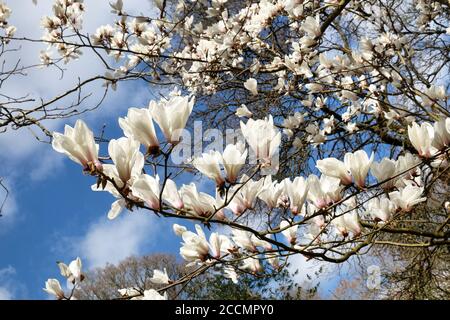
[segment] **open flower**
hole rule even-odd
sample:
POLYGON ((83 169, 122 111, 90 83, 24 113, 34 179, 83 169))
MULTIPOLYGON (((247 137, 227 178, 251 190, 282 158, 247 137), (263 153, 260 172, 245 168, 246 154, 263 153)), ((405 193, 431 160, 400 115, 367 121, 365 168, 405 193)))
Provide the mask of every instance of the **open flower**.
POLYGON ((98 158, 98 146, 95 142, 94 137, 92 132, 82 120, 77 120, 73 128, 67 125, 65 127, 64 134, 56 132, 53 133, 52 147, 57 152, 66 154, 70 159, 82 165, 84 170, 89 171, 101 170, 102 166, 98 158))
POLYGON ((285 188, 287 195, 289 198, 290 207, 292 214, 296 215, 300 213, 307 197, 309 188, 308 183, 303 177, 297 177, 292 181, 288 178, 282 181, 285 183, 285 188))
POLYGON ((194 233, 190 231, 187 231, 182 234, 183 241, 182 246, 180 249, 180 255, 187 261, 191 263, 195 263, 202 262, 206 261, 208 255, 209 249, 209 245, 207 240, 203 231, 199 225, 195 225, 197 233, 194 233))
POLYGON ((134 181, 131 187, 132 192, 134 196, 144 201, 151 209, 158 210, 160 209, 160 201, 159 199, 160 193, 159 176, 153 177, 147 174, 143 174, 134 181))
POLYGON ((426 201, 427 197, 420 197, 423 193, 424 189, 423 187, 418 187, 408 183, 405 187, 400 190, 389 193, 389 197, 392 202, 404 211, 407 212, 411 211, 412 207, 417 204, 426 201))
POLYGON ((374 157, 373 152, 369 160, 369 158, 364 150, 359 150, 353 153, 347 153, 344 158, 344 162, 346 166, 350 171, 353 177, 355 184, 362 189, 365 185, 365 181, 370 168, 374 157))
POLYGON ((194 104, 194 98, 178 96, 173 96, 168 100, 162 100, 158 102, 152 101, 150 102, 149 109, 153 118, 159 126, 168 142, 172 144, 177 144, 180 139, 181 130, 185 128, 188 118, 192 111, 194 104))
POLYGON ((272 115, 263 120, 259 119, 257 120, 249 119, 245 125, 241 120, 240 124, 243 135, 256 156, 256 158, 266 164, 271 164, 272 157, 275 153, 281 142, 281 133, 274 125, 272 115))
POLYGON ((50 294, 55 296, 56 298, 60 300, 65 298, 65 295, 59 282, 57 279, 48 279, 45 284, 45 288, 43 290, 50 294))
POLYGON ((318 160, 316 166, 322 174, 332 177, 339 178, 344 185, 351 184, 352 178, 349 170, 347 166, 341 161, 335 158, 331 157, 322 160, 318 160))
POLYGON ((357 215, 356 211, 351 211, 353 212, 346 213, 341 215, 333 220, 332 219, 332 224, 336 227, 338 231, 342 236, 347 237, 350 232, 355 236, 357 236, 361 234, 361 226, 359 222, 358 213, 357 215))
POLYGON ((151 114, 149 109, 145 108, 140 109, 136 108, 130 108, 126 117, 124 118, 119 118, 119 124, 123 131, 126 137, 133 138, 138 141, 145 146, 150 154, 154 150, 159 148, 159 142, 156 135, 151 114))
POLYGON ((368 201, 367 206, 367 212, 373 217, 375 221, 381 221, 386 222, 390 219, 392 214, 394 213, 396 209, 396 205, 386 197, 376 197, 368 201))
POLYGON ((432 125, 425 122, 420 125, 415 122, 408 126, 408 136, 411 143, 417 151, 420 156, 426 158, 430 157, 436 153, 436 148, 432 146, 432 144, 434 137, 434 129, 432 125))
POLYGON ((193 166, 203 174, 209 178, 215 180, 217 186, 222 186, 225 182, 222 176, 220 168, 220 164, 222 160, 221 154, 217 151, 212 150, 208 153, 204 153, 199 157, 198 157, 193 160, 193 166))
POLYGON ((297 237, 298 225, 291 226, 291 225, 288 221, 284 220, 280 222, 280 229, 286 229, 280 232, 286 237, 286 238, 289 243, 293 245, 294 244, 296 243, 297 237))
POLYGON ((220 160, 224 168, 226 173, 226 177, 227 181, 231 183, 235 183, 237 179, 239 172, 245 163, 247 156, 247 151, 243 143, 239 142, 235 144, 228 144, 225 149, 220 160))
POLYGON ((182 209, 184 208, 184 204, 179 193, 177 189, 177 187, 174 181, 170 179, 167 179, 164 187, 163 194, 163 199, 170 205, 177 209, 182 209))
POLYGON ((151 282, 157 284, 168 284, 172 281, 169 278, 166 268, 164 268, 164 271, 163 271, 156 269, 153 272, 153 277, 151 278, 150 279, 151 282))
MULTIPOLYGON (((372 175, 376 178, 378 182, 381 182, 391 178, 392 177, 396 175, 396 161, 387 158, 383 158, 381 162, 380 163, 376 162, 373 162, 371 166, 371 171, 372 175)), ((385 189, 389 189, 393 187, 396 179, 392 179, 387 181, 380 186, 384 188, 385 189)))

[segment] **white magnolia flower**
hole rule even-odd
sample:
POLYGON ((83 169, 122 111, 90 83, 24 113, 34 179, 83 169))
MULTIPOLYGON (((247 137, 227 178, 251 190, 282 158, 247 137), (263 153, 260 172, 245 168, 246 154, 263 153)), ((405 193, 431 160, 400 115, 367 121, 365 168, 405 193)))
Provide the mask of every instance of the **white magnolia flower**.
POLYGON ((216 232, 212 232, 209 239, 209 244, 211 251, 212 258, 213 257, 219 259, 223 254, 227 254, 234 250, 234 246, 231 241, 228 237, 224 235, 220 235, 216 232))
POLYGON ((195 225, 197 233, 195 233, 188 231, 183 232, 182 237, 183 241, 182 246, 180 249, 180 255, 187 261, 193 263, 202 262, 206 261, 209 251, 209 244, 203 231, 199 225, 195 225))
POLYGON ((180 189, 180 194, 184 204, 184 206, 194 214, 198 216, 205 217, 212 215, 215 211, 216 199, 210 195, 202 192, 198 192, 195 184, 192 183, 188 185, 183 185, 180 189))
POLYGON ((70 159, 82 165, 85 171, 101 170, 102 166, 98 158, 98 153, 99 147, 95 142, 94 137, 92 132, 82 120, 77 120, 73 128, 67 125, 65 127, 64 134, 56 132, 53 133, 52 147, 57 152, 66 154, 70 159))
POLYGON ((356 185, 362 189, 365 185, 365 181, 370 168, 374 157, 373 152, 369 160, 369 158, 364 150, 359 150, 353 153, 346 153, 344 158, 344 162, 346 166, 350 171, 352 175, 356 185))
POLYGON ((265 202, 268 207, 270 208, 274 208, 278 206, 278 202, 279 198, 282 194, 285 188, 283 183, 277 183, 276 181, 272 182, 272 180, 271 176, 266 176, 264 182, 260 192, 258 194, 258 198, 265 202))
POLYGON ((423 187, 418 187, 408 183, 405 187, 400 190, 389 193, 389 197, 392 202, 398 207, 402 209, 403 211, 408 212, 412 209, 413 206, 419 203, 426 201, 427 197, 420 197, 423 193, 424 189, 423 187))
POLYGON ((322 174, 332 177, 339 178, 343 184, 347 185, 352 183, 352 178, 348 167, 341 161, 335 158, 331 157, 322 160, 318 160, 316 166, 322 174))
POLYGON ((184 208, 184 204, 178 191, 176 184, 173 180, 169 179, 166 179, 166 181, 162 195, 164 200, 168 203, 173 207, 177 209, 182 209, 184 208))
POLYGON ((192 163, 195 168, 203 174, 209 178, 215 180, 217 186, 222 186, 225 182, 221 172, 220 165, 222 161, 222 155, 217 151, 212 150, 208 153, 204 153, 199 157, 195 158, 192 163))
POLYGON ((245 117, 249 118, 252 117, 253 114, 252 113, 247 107, 246 105, 241 105, 241 107, 237 108, 236 113, 235 111, 236 116, 241 117, 245 117))
POLYGON ((309 37, 314 39, 315 38, 321 35, 320 25, 318 19, 318 17, 314 18, 308 15, 302 24, 301 29, 308 34, 309 37))
POLYGON ((169 143, 174 144, 179 143, 181 131, 185 128, 188 118, 192 111, 195 102, 194 98, 178 96, 173 96, 168 100, 162 100, 158 102, 152 101, 150 102, 149 109, 153 118, 157 123, 161 129, 165 137, 169 143))
POLYGON ((425 122, 420 125, 415 122, 408 126, 408 136, 411 143, 418 152, 419 156, 426 158, 433 156, 437 152, 436 148, 432 146, 432 144, 434 137, 434 129, 432 125, 425 122))
POLYGON ((48 279, 45 284, 45 288, 43 290, 50 294, 55 296, 58 299, 64 299, 65 295, 59 282, 57 279, 48 279))
POLYGON ((258 93, 257 84, 257 80, 253 78, 250 78, 244 82, 244 87, 248 90, 254 95, 257 95, 258 93))
MULTIPOLYGON (((371 171, 372 175, 376 178, 378 182, 381 182, 391 178, 392 177, 396 175, 396 161, 387 158, 383 158, 381 162, 379 163, 377 162, 373 162, 371 166, 371 171)), ((382 184, 383 189, 389 189, 393 187, 396 179, 392 179, 382 184)))
POLYGON ((291 226, 291 225, 288 221, 284 220, 280 222, 280 229, 286 229, 280 232, 286 237, 286 238, 289 243, 293 245, 294 244, 296 243, 297 237, 298 225, 291 226))
POLYGON ((228 144, 225 149, 220 160, 220 161, 224 168, 226 173, 226 177, 227 181, 231 183, 235 183, 237 179, 240 170, 245 163, 247 156, 247 151, 243 143, 238 142, 235 144, 228 144))
POLYGON ((350 232, 355 236, 357 236, 361 234, 361 225, 360 225, 358 216, 356 212, 357 211, 351 211, 353 212, 343 214, 333 220, 332 219, 332 224, 336 227, 338 231, 342 236, 347 237, 350 232))
POLYGON ((166 292, 165 291, 163 296, 154 289, 144 290, 144 295, 141 300, 168 300, 168 297, 166 292))
POLYGON ((239 277, 235 270, 231 267, 230 266, 226 266, 225 268, 224 266, 224 276, 227 278, 231 279, 232 282, 236 284, 238 283, 238 277, 239 277))
POLYGON ((259 259, 253 258, 254 257, 251 257, 244 259, 241 268, 250 272, 254 274, 261 272, 262 272, 263 269, 260 263, 259 259))
POLYGON ((245 125, 241 120, 240 124, 242 133, 249 145, 255 154, 257 159, 270 164, 273 156, 277 150, 281 142, 281 132, 274 126, 271 114, 268 119, 267 117, 263 120, 259 119, 257 120, 249 119, 245 125))
POLYGON ((144 156, 139 150, 140 145, 139 142, 133 139, 123 137, 116 140, 112 139, 109 143, 108 148, 108 152, 111 158, 114 163, 113 174, 112 178, 118 183, 122 182, 121 186, 127 184, 131 184, 133 180, 141 175, 144 164, 144 156), (116 179, 115 175, 120 179, 116 179))
POLYGON ((126 137, 133 138, 138 141, 146 147, 148 151, 152 151, 152 149, 157 149, 159 146, 159 142, 156 135, 151 114, 149 109, 145 108, 140 109, 136 108, 130 108, 126 117, 124 118, 119 118, 119 124, 123 131, 126 137))
POLYGON ((270 243, 263 241, 259 239, 253 234, 250 232, 242 230, 237 229, 233 229, 232 232, 232 239, 236 245, 243 249, 253 252, 257 252, 258 251, 257 247, 260 246, 270 249, 271 247, 270 243))
POLYGON ((163 271, 156 269, 153 271, 153 275, 151 279, 150 277, 150 281, 156 284, 168 284, 172 281, 169 278, 166 268, 164 268, 164 271, 163 271))
POLYGON ((228 207, 232 210, 234 214, 239 215, 243 213, 247 209, 253 209, 255 205, 256 199, 263 186, 264 180, 262 179, 255 181, 251 179, 246 175, 244 174, 240 180, 240 184, 236 185, 228 191, 228 196, 230 197, 234 195, 228 207))
POLYGON ((374 220, 379 220, 385 222, 386 222, 390 219, 392 214, 394 213, 396 209, 396 205, 387 198, 385 197, 375 197, 368 201, 367 206, 367 212, 372 216, 374 220))
POLYGON ((178 236, 182 236, 183 233, 187 231, 186 227, 176 224, 173 225, 173 230, 176 235, 178 236))
POLYGON ((303 177, 297 177, 292 181, 288 178, 284 180, 286 193, 289 198, 291 212, 295 215, 299 214, 301 212, 307 196, 309 188, 308 183, 303 177))
POLYGON ((131 187, 132 192, 134 196, 144 201, 151 209, 158 210, 160 209, 160 198, 159 200, 160 193, 159 176, 153 177, 147 174, 143 174, 137 178, 133 183, 131 187))
POLYGON ((320 209, 328 206, 337 201, 341 200, 342 196, 342 191, 344 186, 340 185, 340 179, 323 175, 319 178, 313 174, 308 177, 308 184, 309 188, 307 196, 309 200, 313 202, 314 206, 320 209))
POLYGON ((132 297, 141 295, 141 291, 139 289, 135 288, 124 288, 122 289, 118 289, 119 294, 123 297, 132 297))
POLYGON ((445 149, 445 148, 450 146, 450 118, 445 118, 447 119, 442 119, 434 123, 434 138, 432 143, 433 147, 434 147, 440 150, 445 149))

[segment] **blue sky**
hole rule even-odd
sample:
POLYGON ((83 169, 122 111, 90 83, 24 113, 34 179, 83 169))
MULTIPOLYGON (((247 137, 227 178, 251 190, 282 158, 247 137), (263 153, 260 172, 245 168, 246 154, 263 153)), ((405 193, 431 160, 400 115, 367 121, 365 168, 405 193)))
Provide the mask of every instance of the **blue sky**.
MULTIPOLYGON (((0 218, 0 299, 46 299, 47 295, 41 289, 48 278, 59 277, 56 261, 69 262, 79 255, 87 268, 103 266, 107 262, 115 263, 132 254, 138 255, 156 252, 178 252, 180 240, 171 233, 171 225, 176 221, 157 218, 147 213, 122 214, 116 221, 110 221, 105 217, 114 198, 107 193, 91 191, 90 186, 96 181, 92 177, 83 175, 81 167, 52 150, 51 145, 37 142, 28 129, 0 134, 0 174, 11 193, 4 210, 4 217, 0 218)), ((23 78, 17 78, 2 88, 12 95, 28 93, 35 97, 51 97, 77 82, 75 75, 85 78, 96 73, 103 73, 102 66, 86 52, 81 60, 68 65, 65 78, 59 79, 60 73, 53 69, 39 70, 23 78)), ((117 117, 126 115, 128 107, 145 107, 155 94, 148 85, 139 85, 133 83, 119 86, 118 92, 112 92, 100 109, 82 116, 97 135, 106 123, 105 137, 117 138, 123 135, 117 124, 117 117)), ((39 38, 42 32, 36 28, 42 15, 51 13, 51 1, 39 0, 39 7, 34 7, 29 0, 6 1, 13 10, 11 23, 18 28, 17 36, 28 35, 39 38)), ((91 33, 95 31, 94 27, 111 21, 107 1, 86 0, 87 14, 85 18, 85 30, 91 33)), ((19 55, 24 64, 38 62, 39 52, 43 47, 39 45, 25 44, 19 55)), ((72 125, 76 119, 47 122, 50 130, 62 131, 65 123, 72 125)), ((126 6, 147 10, 147 2, 135 0, 124 1, 126 6)), ((318 268, 305 262, 302 256, 292 262, 302 268, 314 271, 318 268)), ((303 271, 299 277, 300 281, 306 279, 303 271)), ((330 281, 328 288, 332 287, 336 281, 330 281)), ((211 188, 206 184, 202 184, 204 188, 211 188)))

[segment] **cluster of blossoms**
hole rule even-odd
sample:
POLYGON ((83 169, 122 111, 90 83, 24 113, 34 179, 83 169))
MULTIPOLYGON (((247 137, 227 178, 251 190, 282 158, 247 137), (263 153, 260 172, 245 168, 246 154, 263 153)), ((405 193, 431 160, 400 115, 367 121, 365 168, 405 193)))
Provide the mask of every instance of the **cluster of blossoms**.
MULTIPOLYGON (((419 156, 408 153, 395 160, 384 158, 378 163, 363 150, 345 154, 343 161, 333 158, 327 158, 317 161, 317 169, 323 174, 319 177, 313 174, 305 178, 300 176, 279 181, 273 181, 271 176, 263 176, 256 180, 241 172, 247 157, 247 150, 241 142, 227 145, 223 152, 211 151, 193 159, 192 164, 197 170, 216 183, 217 191, 215 195, 199 192, 193 182, 178 189, 175 182, 167 176, 160 178, 157 172, 152 175, 143 172, 146 159, 162 157, 168 158, 173 146, 179 143, 179 132, 183 129, 192 110, 194 99, 181 96, 175 90, 169 98, 151 102, 148 108, 131 108, 125 118, 120 118, 119 123, 126 137, 110 140, 108 147, 109 157, 99 157, 93 133, 80 119, 73 128, 66 126, 64 135, 56 132, 53 136, 53 146, 56 151, 67 154, 69 158, 83 166, 85 172, 98 177, 98 182, 91 188, 96 191, 106 190, 119 200, 114 202, 108 215, 110 219, 116 218, 122 209, 146 208, 155 212, 170 213, 174 216, 180 216, 197 218, 201 221, 227 222, 236 221, 228 212, 237 217, 253 211, 262 204, 270 211, 275 209, 290 210, 291 215, 285 215, 277 228, 252 233, 237 225, 232 230, 232 237, 212 232, 208 241, 200 225, 196 226, 196 233, 187 231, 185 227, 174 225, 174 231, 184 239, 179 253, 190 264, 203 264, 222 263, 226 268, 226 275, 235 281, 238 277, 232 266, 253 273, 263 272, 263 261, 267 261, 274 269, 281 264, 268 234, 281 232, 285 237, 288 246, 296 250, 305 250, 310 242, 320 244, 332 237, 328 225, 334 226, 335 234, 346 237, 351 233, 357 238, 362 232, 359 213, 376 221, 388 222, 395 214, 408 212, 417 204, 424 201, 421 174, 424 159, 435 156, 434 161, 446 156, 450 134, 450 118, 435 123, 434 127, 426 123, 419 126, 414 122, 409 128, 410 141, 417 149, 419 156), (157 123, 166 140, 164 144, 159 141, 153 122, 157 123), (373 185, 367 184, 370 171, 378 183, 373 185), (427 137, 423 134, 415 135, 421 127, 431 132, 427 137), (384 195, 369 193, 379 185, 384 195), (433 144, 433 153, 422 152, 433 144), (308 226, 301 236, 299 231, 301 226, 308 226), (357 205, 368 199, 366 208, 357 205), (110 159, 113 163, 103 163, 104 159, 110 159), (145 149, 145 154, 141 152, 141 144, 145 149), (234 259, 242 262, 233 264, 234 259)), ((254 172, 270 162, 273 154, 280 144, 280 133, 270 118, 241 122, 241 127, 246 141, 259 160, 254 172)), ((137 297, 163 297, 154 290, 142 293, 137 297)), ((123 296, 134 297, 132 289, 125 289, 123 296)))
POLYGON ((75 298, 74 295, 75 290, 78 288, 79 284, 83 281, 85 277, 82 271, 82 263, 80 258, 77 258, 68 265, 62 262, 57 262, 61 275, 68 281, 66 282, 72 286, 71 293, 67 295, 64 291, 58 279, 49 279, 46 281, 44 291, 54 296, 59 300, 71 300, 75 298))
POLYGON ((55 47, 59 55, 64 61, 66 63, 73 59, 77 59, 81 54, 81 50, 75 45, 68 44, 63 41, 65 32, 77 32, 82 29, 84 7, 83 0, 56 0, 53 6, 53 15, 43 17, 41 23, 41 27, 46 31, 42 39, 46 43, 48 43, 48 49, 41 52, 40 56, 41 62, 45 65, 51 64, 52 58, 51 48, 55 47))
MULTIPOLYGON (((346 1, 326 1, 322 7, 319 1, 265 0, 231 8, 226 1, 177 1, 171 21, 167 18, 163 3, 158 2, 161 15, 157 20, 128 15, 121 0, 110 5, 119 18, 115 24, 100 26, 89 40, 115 60, 114 78, 125 74, 144 75, 146 79, 183 83, 187 96, 175 90, 166 98, 151 102, 147 108, 130 108, 126 116, 118 120, 125 137, 108 141, 108 156, 101 156, 92 131, 80 120, 72 127, 66 126, 64 134, 53 133, 53 148, 81 165, 86 173, 98 178, 92 190, 110 192, 116 199, 107 215, 112 220, 124 210, 146 209, 163 216, 194 220, 205 225, 225 226, 225 230, 214 230, 208 238, 200 225, 195 225, 196 233, 174 224, 174 232, 183 239, 179 254, 191 265, 220 266, 226 276, 236 283, 241 272, 258 274, 283 267, 289 255, 296 254, 339 262, 358 252, 355 248, 370 244, 371 235, 389 228, 395 220, 408 215, 419 204, 427 201, 427 184, 439 170, 448 168, 448 153, 450 145, 450 118, 446 108, 448 96, 442 84, 408 80, 415 52, 414 32, 394 32, 394 27, 385 29, 387 10, 368 2, 346 1), (181 135, 191 115, 205 106, 194 107, 196 97, 215 96, 225 97, 231 91, 240 104, 219 111, 215 117, 237 116, 243 139, 226 144, 224 151, 212 150, 195 157, 179 170, 196 170, 216 184, 216 192, 202 192, 194 182, 177 186, 169 161, 172 152, 183 140, 181 135), (337 36, 326 31, 334 14, 353 15, 349 21, 356 21, 359 29, 366 29, 368 34, 357 39, 336 40, 337 36), (299 173, 288 167, 290 158, 306 151, 315 156, 315 161, 306 160, 313 170, 299 173), (376 162, 377 145, 396 146, 395 152, 380 147, 382 158, 376 162), (286 151, 284 164, 275 161, 280 149, 286 151), (253 228, 252 220, 263 215, 264 224, 253 228), (273 166, 284 174, 267 173, 262 170, 273 166), (192 11, 204 12, 204 21, 198 20, 192 11), (274 29, 284 31, 281 44, 274 29), (254 165, 247 162, 252 152, 257 161, 254 165), (354 10, 344 10, 347 4, 354 10)), ((84 9, 81 1, 56 1, 53 16, 44 19, 47 40, 59 46, 63 30, 70 28, 77 33, 81 26, 81 14, 84 9)), ((440 17, 439 6, 415 0, 417 9, 427 18, 418 18, 418 28, 442 38, 446 31, 441 24, 433 22, 440 17)), ((126 288, 119 292, 124 298, 167 299, 167 292, 126 288)), ((170 280, 166 272, 155 270, 155 283, 175 286, 178 280, 170 280)), ((59 52, 67 60, 79 56, 78 45, 65 43, 63 47, 77 53, 59 52)))
POLYGON ((0 29, 2 29, 4 33, 1 38, 2 43, 7 44, 10 40, 7 38, 13 38, 17 30, 16 27, 8 24, 8 19, 11 15, 12 11, 6 4, 1 1, 0 2, 0 29))

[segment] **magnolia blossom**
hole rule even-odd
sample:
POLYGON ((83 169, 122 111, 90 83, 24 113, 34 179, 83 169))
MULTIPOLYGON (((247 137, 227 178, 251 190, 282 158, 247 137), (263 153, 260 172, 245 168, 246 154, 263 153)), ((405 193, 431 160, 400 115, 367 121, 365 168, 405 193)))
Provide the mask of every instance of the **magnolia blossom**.
POLYGON ((356 236, 360 235, 361 231, 361 225, 360 225, 358 216, 356 212, 357 211, 351 211, 353 212, 343 214, 332 220, 332 224, 336 227, 338 231, 342 236, 347 237, 350 232, 355 236, 356 236))
POLYGON ((386 197, 375 197, 368 201, 367 206, 367 211, 377 222, 377 220, 381 221, 386 222, 390 219, 392 214, 394 213, 396 209, 396 205, 386 197))
POLYGON ((160 193, 159 176, 153 177, 146 174, 142 174, 141 176, 134 181, 131 187, 132 192, 134 196, 146 202, 151 209, 158 210, 160 209, 160 198, 159 200, 160 193))
POLYGON ((262 272, 263 269, 259 260, 260 259, 252 258, 254 257, 251 257, 244 259, 241 268, 250 272, 254 274, 261 272, 262 272))
POLYGON ((302 177, 296 177, 292 182, 289 178, 284 180, 286 193, 289 198, 290 208, 293 214, 296 215, 300 213, 307 197, 309 188, 307 180, 302 177))
POLYGON ((408 212, 412 209, 413 206, 419 203, 426 201, 427 197, 420 197, 423 193, 424 189, 423 187, 418 187, 408 183, 405 187, 400 190, 389 193, 389 197, 392 202, 397 206, 403 210, 403 211, 408 212))
POLYGON ((341 161, 335 158, 332 157, 321 160, 318 160, 316 166, 322 174, 332 177, 339 178, 342 183, 346 185, 351 184, 352 178, 349 170, 347 166, 341 161))
POLYGON ((204 262, 208 255, 209 249, 209 245, 205 235, 203 231, 199 225, 195 225, 197 233, 194 233, 190 231, 183 232, 182 237, 183 241, 182 246, 180 249, 180 255, 187 261, 191 263, 204 262))
POLYGON ((45 288, 43 290, 50 294, 55 296, 56 298, 60 300, 65 298, 65 295, 63 290, 58 280, 56 279, 48 279, 45 284, 45 288))
POLYGON ((212 233, 211 234, 209 240, 209 246, 211 250, 211 256, 217 259, 221 257, 223 252, 223 254, 227 254, 233 251, 234 251, 234 246, 231 241, 228 237, 224 235, 220 235, 216 232, 212 233))
POLYGON ((364 150, 359 150, 354 153, 347 153, 344 158, 344 162, 346 166, 350 171, 352 175, 356 185, 362 189, 365 185, 365 181, 370 168, 374 157, 373 152, 369 160, 369 158, 364 150))
POLYGON ((257 84, 257 80, 253 78, 249 78, 248 80, 244 82, 244 87, 248 90, 254 95, 257 95, 258 93, 257 84))
POLYGON ((182 236, 183 233, 187 231, 186 227, 176 224, 173 225, 173 230, 176 235, 178 236, 182 236))
POLYGON ((247 151, 243 143, 239 142, 235 144, 228 144, 225 149, 220 160, 220 161, 224 168, 226 173, 226 180, 231 183, 235 183, 237 179, 240 170, 245 163, 247 156, 247 151))
POLYGON ((208 194, 202 192, 198 192, 195 184, 193 183, 187 185, 183 185, 180 190, 181 197, 185 207, 191 211, 196 215, 205 217, 209 216, 215 212, 216 199, 208 194))
POLYGON ((256 199, 264 182, 263 178, 257 181, 250 179, 247 175, 243 175, 240 181, 241 184, 236 185, 228 191, 228 196, 233 197, 228 207, 233 213, 237 215, 241 215, 245 210, 254 208, 256 199))
POLYGON ((291 226, 291 225, 288 221, 284 220, 280 222, 280 229, 286 229, 280 232, 286 237, 287 241, 291 244, 295 244, 297 239, 297 237, 298 225, 291 226))
POLYGON ((378 182, 387 181, 381 185, 385 189, 389 189, 393 187, 396 179, 387 180, 396 175, 396 161, 387 158, 383 158, 381 162, 373 162, 371 166, 371 171, 372 175, 376 178, 378 182))
POLYGON ((425 122, 419 125, 415 122, 408 126, 408 136, 411 143, 418 152, 419 156, 426 158, 430 157, 436 153, 436 148, 432 146, 432 144, 434 137, 434 130, 432 125, 425 122))
POLYGON ((198 157, 193 160, 193 166, 203 174, 209 178, 215 180, 217 186, 221 186, 225 183, 221 173, 220 164, 222 160, 221 154, 217 151, 212 150, 208 153, 203 153, 201 157, 198 157))
POLYGON ((81 271, 82 267, 82 263, 80 258, 78 256, 75 260, 71 261, 71 262, 68 266, 64 263, 62 262, 58 262, 58 267, 60 268, 60 272, 62 276, 66 277, 68 280, 74 284, 80 282, 84 277, 84 276, 81 271))
POLYGON ((156 269, 153 271, 153 275, 150 279, 151 282, 157 284, 168 284, 172 281, 169 278, 166 268, 164 268, 164 271, 163 271, 156 269))
POLYGON ((150 103, 149 108, 151 115, 161 129, 165 137, 169 143, 174 144, 178 143, 180 138, 181 130, 185 128, 187 120, 192 111, 195 102, 194 98, 177 96, 173 96, 168 100, 162 100, 158 102, 152 101, 150 103))
POLYGON ((445 148, 450 146, 450 118, 445 118, 447 119, 442 119, 434 123, 434 138, 432 143, 433 147, 434 147, 439 150, 445 149, 445 148))
POLYGON ((320 209, 324 208, 333 203, 341 200, 342 196, 342 191, 344 187, 340 185, 340 179, 323 175, 319 178, 313 174, 308 177, 308 187, 309 187, 307 196, 309 200, 313 202, 314 206, 320 209))
POLYGON ((146 147, 150 152, 155 149, 159 148, 159 142, 156 135, 151 114, 149 109, 130 108, 126 117, 124 118, 119 118, 119 124, 123 131, 126 137, 133 138, 138 141, 146 147))
POLYGON ((148 289, 150 290, 145 290, 144 293, 143 298, 142 296, 141 300, 168 300, 167 292, 164 292, 164 295, 162 295, 157 291, 154 289, 148 289))
POLYGON ((182 209, 184 208, 184 204, 182 200, 181 196, 178 191, 176 184, 173 180, 169 179, 166 179, 166 181, 162 195, 164 200, 172 206, 177 209, 182 209))
POLYGON ((266 176, 268 177, 265 177, 263 185, 260 192, 258 194, 258 198, 262 200, 270 209, 274 208, 278 206, 279 199, 285 189, 285 184, 283 183, 277 183, 276 181, 272 182, 272 180, 271 176, 266 176))
POLYGON ((272 115, 271 115, 263 120, 259 119, 257 120, 249 119, 245 125, 241 120, 240 125, 244 137, 255 154, 257 159, 262 161, 267 164, 271 164, 271 160, 281 142, 281 132, 274 127, 272 115))
POLYGON ((256 252, 258 251, 257 247, 261 246, 262 247, 269 250, 271 249, 271 244, 266 241, 259 239, 253 234, 250 232, 242 230, 237 229, 233 229, 232 232, 232 240, 241 248, 247 250, 251 252, 256 252))
POLYGON ((234 284, 237 284, 238 282, 238 277, 239 277, 235 270, 232 267, 228 266, 223 269, 224 275, 225 277, 230 279, 234 284))
POLYGON ((84 170, 89 171, 102 170, 102 165, 98 159, 98 154, 99 146, 95 142, 94 137, 92 132, 82 120, 77 120, 73 128, 67 125, 65 127, 64 134, 56 132, 53 133, 52 147, 57 152, 66 154, 70 159, 82 165, 84 170))
POLYGON ((136 178, 140 176, 144 165, 144 156, 139 150, 140 145, 139 142, 133 139, 123 137, 116 140, 112 139, 109 143, 108 148, 108 152, 114 164, 114 167, 108 165, 108 169, 112 169, 110 173, 113 175, 111 177, 121 186, 129 184, 136 178))
POLYGON ((253 114, 252 113, 247 107, 246 105, 241 105, 241 107, 237 108, 235 114, 239 117, 245 117, 249 118, 252 117, 253 114))

